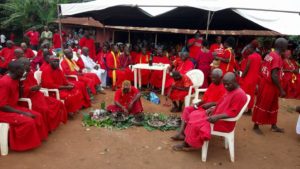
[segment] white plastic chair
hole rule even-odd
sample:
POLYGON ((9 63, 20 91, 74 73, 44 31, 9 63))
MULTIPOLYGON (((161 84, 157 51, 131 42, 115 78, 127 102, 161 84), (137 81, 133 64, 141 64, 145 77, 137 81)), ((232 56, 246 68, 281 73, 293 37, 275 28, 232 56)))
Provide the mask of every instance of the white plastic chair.
POLYGON ((195 97, 195 93, 193 95, 192 92, 194 88, 195 92, 200 86, 201 87, 204 81, 204 75, 202 71, 198 69, 194 69, 190 71, 185 74, 191 79, 191 80, 193 84, 194 85, 190 87, 189 90, 188 94, 185 98, 185 107, 189 106, 190 104, 191 98, 194 97, 195 97))
MULTIPOLYGON (((56 96, 57 101, 58 100, 61 100, 63 103, 64 101, 60 99, 60 96, 59 91, 60 90, 56 89, 42 88, 39 90, 46 94, 45 96, 49 96, 49 92, 54 92, 56 96)), ((38 70, 36 72, 35 70, 34 77, 37 81, 38 85, 39 84, 40 86, 41 82, 42 71, 38 70)))
MULTIPOLYGON (((225 149, 228 149, 229 146, 229 150, 231 162, 234 162, 234 138, 235 128, 232 132, 228 133, 216 131, 213 130, 214 124, 211 124, 211 133, 212 135, 224 137, 225 141, 225 149)), ((245 104, 242 108, 238 115, 235 117, 234 118, 222 119, 224 121, 229 121, 234 122, 239 120, 246 109, 248 105, 250 100, 250 96, 248 94, 247 96, 247 100, 245 104)), ((209 141, 205 141, 202 147, 202 161, 205 162, 207 158, 207 154, 209 141)))
MULTIPOLYGON (((8 138, 9 124, 7 123, 0 123, 0 145, 1 155, 3 156, 8 155, 8 138)), ((23 102, 27 102, 28 107, 31 111, 32 107, 32 104, 31 99, 27 98, 20 98, 19 101, 23 102)))

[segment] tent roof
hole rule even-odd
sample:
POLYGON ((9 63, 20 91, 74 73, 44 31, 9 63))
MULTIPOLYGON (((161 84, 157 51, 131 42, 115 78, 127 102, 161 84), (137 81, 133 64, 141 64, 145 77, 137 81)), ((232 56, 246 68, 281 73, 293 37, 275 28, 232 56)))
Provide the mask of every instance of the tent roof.
POLYGON ((99 0, 83 3, 61 4, 62 16, 92 17, 97 20, 107 25, 137 26, 148 27, 186 28, 193 29, 206 29, 208 11, 213 11, 215 12, 211 23, 208 29, 221 30, 242 30, 246 29, 253 30, 261 30, 270 29, 283 34, 300 35, 300 17, 298 13, 300 12, 300 1, 294 0, 262 0, 243 1, 237 0, 186 0, 184 1, 174 0, 111 0, 107 1, 99 0), (287 27, 287 24, 292 25, 287 27))

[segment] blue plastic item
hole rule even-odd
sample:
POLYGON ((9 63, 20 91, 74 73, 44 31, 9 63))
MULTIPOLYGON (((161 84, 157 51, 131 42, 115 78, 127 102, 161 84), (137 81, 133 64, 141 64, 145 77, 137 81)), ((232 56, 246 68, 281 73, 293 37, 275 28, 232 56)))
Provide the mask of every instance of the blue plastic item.
POLYGON ((160 100, 158 96, 153 92, 150 92, 150 100, 151 102, 156 104, 160 104, 160 100))

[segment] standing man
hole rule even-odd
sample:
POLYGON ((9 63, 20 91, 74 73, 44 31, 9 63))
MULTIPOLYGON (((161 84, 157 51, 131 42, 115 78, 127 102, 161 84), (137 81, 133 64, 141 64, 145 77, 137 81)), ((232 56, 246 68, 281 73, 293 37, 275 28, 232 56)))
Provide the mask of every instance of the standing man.
POLYGON ((222 55, 224 51, 224 45, 222 43, 222 38, 221 36, 217 36, 215 40, 216 41, 215 43, 211 45, 210 50, 212 52, 214 52, 218 55, 222 55))
POLYGON ((52 42, 52 39, 53 35, 51 31, 49 30, 48 26, 44 26, 44 30, 41 34, 41 41, 42 43, 46 41, 51 42, 52 42))
POLYGON ((200 38, 200 31, 197 31, 194 36, 194 38, 189 39, 187 44, 187 48, 188 46, 190 56, 193 61, 193 63, 197 63, 195 62, 197 59, 197 55, 200 51, 201 50, 202 42, 203 40, 201 36, 200 38))
POLYGON ((253 130, 258 134, 263 134, 259 127, 259 125, 267 124, 270 125, 273 132, 284 132, 284 129, 278 128, 277 123, 277 118, 279 105, 278 102, 278 97, 285 97, 286 93, 280 84, 280 82, 282 71, 282 63, 283 65, 282 57, 283 57, 288 45, 288 41, 283 38, 278 38, 275 42, 275 51, 271 52, 265 56, 261 71, 262 77, 259 85, 259 89, 257 98, 253 113, 252 120, 254 124, 253 130))
POLYGON ((29 39, 30 44, 31 48, 32 49, 37 51, 39 43, 39 32, 36 31, 36 27, 32 27, 32 29, 30 31, 26 32, 24 36, 28 37, 29 39))
POLYGON ((220 62, 219 67, 225 75, 228 72, 233 72, 235 67, 235 54, 233 48, 233 47, 235 44, 235 39, 233 37, 229 37, 225 40, 224 45, 225 49, 223 53, 224 54, 216 55, 218 54, 214 54, 215 60, 219 61, 220 62))
POLYGON ((91 38, 89 32, 86 30, 84 34, 84 37, 81 38, 79 42, 79 45, 81 48, 86 47, 89 49, 89 54, 88 52, 89 57, 93 59, 95 62, 96 60, 96 50, 93 38, 91 38))
POLYGON ((248 109, 247 114, 250 115, 251 115, 253 106, 254 104, 255 97, 255 93, 256 87, 259 81, 259 74, 261 66, 262 56, 255 51, 256 48, 257 47, 252 44, 251 43, 248 47, 249 54, 246 59, 246 64, 245 68, 242 73, 240 84, 241 84, 241 88, 248 94, 251 96, 251 99, 248 105, 248 109))
POLYGON ((0 39, 0 40, 2 48, 5 46, 6 38, 6 36, 2 33, 1 32, 0 39))

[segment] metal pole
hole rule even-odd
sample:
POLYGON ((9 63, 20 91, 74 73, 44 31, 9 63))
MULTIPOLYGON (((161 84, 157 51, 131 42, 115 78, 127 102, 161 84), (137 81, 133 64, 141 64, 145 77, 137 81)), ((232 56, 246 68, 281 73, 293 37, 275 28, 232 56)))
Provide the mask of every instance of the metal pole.
POLYGON ((103 42, 107 41, 106 40, 106 32, 105 25, 103 25, 103 39, 104 37, 103 42))
POLYGON ((207 22, 206 31, 206 41, 208 37, 208 31, 210 23, 211 13, 211 11, 209 11, 208 14, 207 22))
POLYGON ((63 51, 63 47, 62 32, 62 28, 61 19, 60 6, 61 5, 57 4, 57 13, 59 22, 58 26, 59 24, 59 31, 61 46, 61 51, 63 51))
POLYGON ((115 35, 115 31, 113 29, 112 36, 112 43, 114 43, 115 35))

